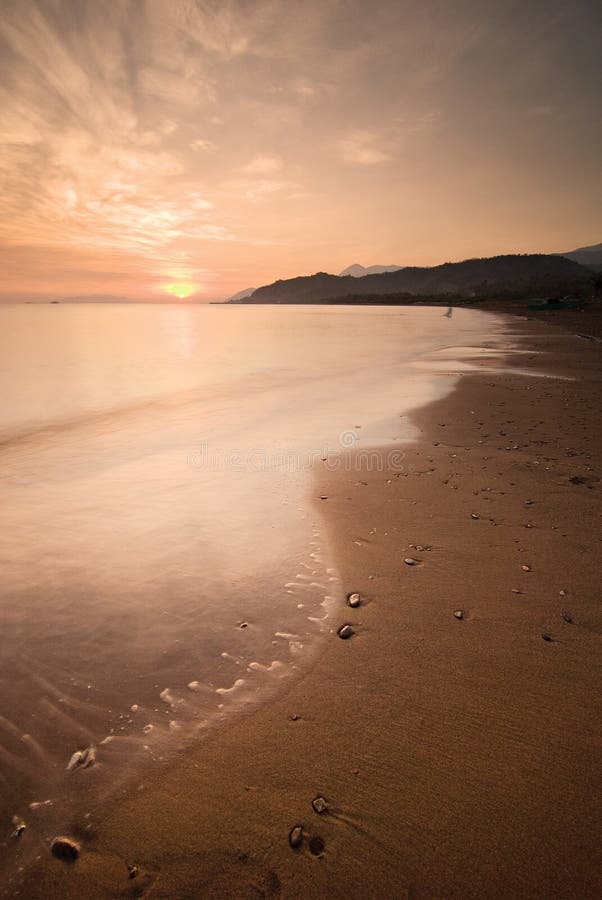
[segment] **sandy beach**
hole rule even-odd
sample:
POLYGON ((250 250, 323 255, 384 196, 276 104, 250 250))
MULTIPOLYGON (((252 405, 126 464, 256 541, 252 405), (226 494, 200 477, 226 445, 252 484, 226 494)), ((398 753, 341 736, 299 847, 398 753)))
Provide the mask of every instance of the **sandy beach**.
MULTIPOLYGON (((349 454, 338 471, 317 467, 314 482, 316 507, 326 520, 346 592, 359 591, 361 607, 349 609, 342 595, 331 633, 314 665, 274 700, 237 719, 123 796, 103 820, 74 821, 68 833, 82 845, 75 863, 54 859, 41 841, 38 864, 9 896, 51 898, 336 897, 371 898, 596 897, 602 889, 597 854, 600 821, 596 801, 599 773, 600 520, 600 344, 545 322, 509 318, 509 335, 524 352, 511 357, 504 372, 483 371, 464 375, 456 392, 411 416, 420 429, 420 441, 405 447, 402 468, 386 469, 387 449, 380 449, 380 465, 362 466, 349 454), (302 846, 292 849, 288 836, 297 824, 303 828, 302 846), (335 629, 348 622, 356 633, 341 641, 335 629), (311 805, 320 796, 328 806, 320 815, 311 805)), ((583 317, 577 331, 592 335, 598 326, 583 317)))

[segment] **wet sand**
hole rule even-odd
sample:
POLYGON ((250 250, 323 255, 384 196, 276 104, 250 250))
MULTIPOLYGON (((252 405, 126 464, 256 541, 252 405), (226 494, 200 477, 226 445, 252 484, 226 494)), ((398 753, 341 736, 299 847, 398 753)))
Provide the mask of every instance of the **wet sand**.
POLYGON ((79 859, 72 865, 51 857, 47 845, 39 843, 40 864, 10 896, 38 898, 371 897, 595 897, 602 889, 597 856, 600 821, 595 797, 599 786, 599 654, 602 619, 599 608, 600 536, 600 345, 539 322, 512 321, 511 330, 528 335, 533 353, 512 360, 519 367, 570 377, 574 381, 485 372, 465 375, 453 395, 411 416, 421 429, 421 441, 406 447, 402 471, 358 471, 350 455, 344 471, 316 470, 315 503, 330 529, 345 590, 362 593, 360 609, 347 609, 344 596, 321 656, 307 673, 273 701, 215 733, 168 770, 142 780, 104 819, 75 821, 65 830, 83 845, 79 859), (302 824, 305 838, 299 850, 289 847, 289 831, 302 824), (347 621, 356 629, 351 640, 339 640, 334 629, 347 621), (319 816, 311 807, 315 797, 324 796, 329 808, 319 816), (129 878, 127 863, 138 866, 137 878, 129 878))

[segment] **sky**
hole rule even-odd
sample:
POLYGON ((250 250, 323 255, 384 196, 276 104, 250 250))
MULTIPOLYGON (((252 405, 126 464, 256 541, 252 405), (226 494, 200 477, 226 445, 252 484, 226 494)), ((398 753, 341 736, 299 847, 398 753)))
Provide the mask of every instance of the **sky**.
POLYGON ((350 264, 434 265, 451 260, 513 252, 559 252, 602 241, 602 118, 600 105, 602 6, 587 0, 432 0, 94 0, 3 0, 0 15, 0 300, 82 297, 117 297, 147 300, 214 300, 282 278, 322 271, 337 273, 350 264))

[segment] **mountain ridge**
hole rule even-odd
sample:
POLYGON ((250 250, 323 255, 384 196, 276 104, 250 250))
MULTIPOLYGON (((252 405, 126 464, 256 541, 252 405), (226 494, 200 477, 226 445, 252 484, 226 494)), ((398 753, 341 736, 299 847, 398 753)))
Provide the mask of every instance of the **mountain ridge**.
POLYGON ((394 265, 373 265, 365 267, 357 263, 354 263, 339 273, 339 277, 350 275, 354 277, 363 277, 364 275, 375 274, 397 271, 403 268, 402 266, 394 265))
POLYGON ((545 296, 550 293, 560 293, 587 289, 594 275, 588 268, 559 254, 511 254, 481 259, 472 259, 430 267, 407 267, 391 272, 355 277, 350 275, 340 276, 322 272, 312 275, 280 280, 256 289, 251 296, 236 302, 253 303, 305 303, 326 302, 330 298, 352 297, 363 295, 374 297, 389 294, 407 295, 411 297, 430 296, 456 296, 487 299, 502 294, 506 296, 545 296))

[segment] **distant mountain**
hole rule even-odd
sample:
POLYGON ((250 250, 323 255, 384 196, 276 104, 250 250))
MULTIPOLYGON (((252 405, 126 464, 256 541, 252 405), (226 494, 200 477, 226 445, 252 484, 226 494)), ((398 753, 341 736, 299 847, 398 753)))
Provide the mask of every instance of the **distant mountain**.
POLYGON ((590 267, 598 270, 602 269, 602 244, 589 246, 583 247, 561 254, 564 257, 572 260, 582 265, 590 267))
POLYGON ((237 302, 246 298, 252 295, 256 288, 252 287, 240 291, 224 302, 237 302))
POLYGON ((482 299, 506 297, 542 297, 590 289, 592 272, 579 264, 560 255, 510 255, 479 259, 473 259, 431 267, 407 267, 391 272, 360 277, 331 275, 323 272, 310 276, 281 280, 255 290, 252 296, 237 302, 252 303, 312 303, 347 298, 352 302, 354 296, 375 297, 388 294, 429 297, 451 296, 482 299))
POLYGON ((359 264, 353 264, 339 273, 342 276, 362 277, 367 275, 384 273, 397 271, 404 267, 394 265, 386 266, 378 265, 374 265, 367 267, 362 266, 359 264))

